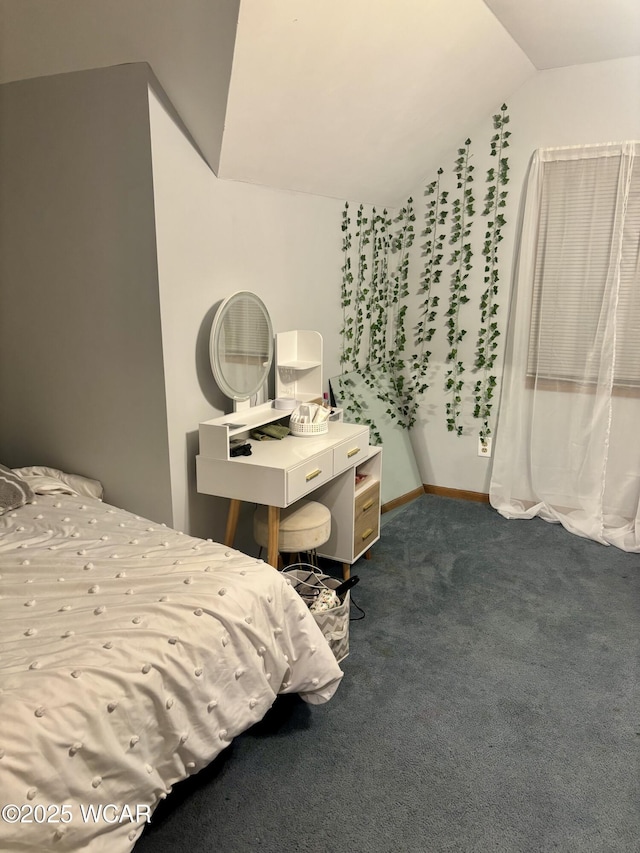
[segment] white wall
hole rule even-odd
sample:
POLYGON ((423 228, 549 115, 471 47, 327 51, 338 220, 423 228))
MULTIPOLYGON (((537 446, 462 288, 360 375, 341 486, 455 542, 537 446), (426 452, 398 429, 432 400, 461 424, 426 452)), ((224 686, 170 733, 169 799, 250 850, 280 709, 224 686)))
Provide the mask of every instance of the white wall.
MULTIPOLYGON (((339 372, 340 324, 339 288, 342 202, 321 197, 273 190, 216 178, 197 155, 152 92, 150 110, 159 273, 169 432, 174 525, 201 535, 222 537, 227 502, 196 494, 194 474, 198 422, 232 408, 216 389, 208 364, 208 336, 214 305, 234 290, 253 289, 268 305, 276 332, 290 328, 315 328, 324 335, 325 379, 339 372)), ((505 331, 518 208, 529 159, 535 147, 640 137, 640 58, 540 72, 509 100, 511 140, 508 220, 500 250, 501 263, 500 326, 505 331)), ((443 330, 434 339, 430 383, 412 439, 423 481, 437 486, 488 493, 491 461, 477 456, 477 434, 480 422, 471 417, 473 373, 466 373, 465 434, 459 438, 446 431, 444 390, 446 342, 443 330)), ((486 222, 477 215, 475 268, 469 286, 470 302, 463 309, 463 326, 468 329, 465 362, 471 366, 479 313, 477 304, 483 288, 481 242, 486 222)), ((474 128, 461 130, 461 145, 468 132, 474 142, 477 208, 481 210, 487 168, 495 162, 489 155, 489 141, 494 132, 491 116, 485 122, 474 128)), ((421 187, 415 194, 419 233, 425 208, 421 187)), ((441 314, 447 307, 449 266, 441 284, 441 314)), ((452 151, 449 160, 440 162, 449 173, 457 153, 452 151)), ((495 370, 499 377, 503 366, 499 359, 495 370)))
POLYGON ((232 409, 232 403, 216 389, 208 362, 208 338, 214 307, 232 292, 245 289, 256 292, 268 306, 275 332, 298 328, 316 329, 323 335, 325 349, 324 384, 339 371, 339 355, 341 235, 339 222, 343 203, 333 199, 270 189, 217 179, 182 134, 152 90, 149 97, 158 260, 173 503, 174 527, 220 539, 223 534, 227 502, 197 494, 195 487, 195 461, 198 423, 232 409))
POLYGON ((146 96, 149 67, 139 64, 38 78, 0 85, 0 460, 9 466, 48 465, 103 481, 106 500, 158 521, 171 522, 167 432, 153 213, 153 193, 146 96))
MULTIPOLYGON (((510 174, 507 226, 503 230, 504 241, 500 244, 501 276, 498 319, 503 336, 499 349, 503 353, 518 211, 530 157, 536 148, 640 138, 640 57, 542 71, 524 84, 508 101, 511 137, 508 151, 510 174)), ((432 346, 430 386, 421 405, 420 422, 411 436, 424 483, 452 488, 487 493, 489 489, 491 461, 477 456, 479 422, 471 416, 473 405, 471 390, 476 377, 469 370, 465 373, 464 436, 458 437, 446 430, 445 415, 446 395, 443 388, 447 366, 445 362, 447 348, 444 330, 440 328, 432 346)), ((479 298, 484 289, 481 249, 485 220, 477 214, 474 235, 475 266, 468 287, 469 302, 461 311, 461 324, 469 333, 462 348, 465 365, 472 366, 479 313, 479 298)), ((488 143, 493 133, 492 118, 474 128, 461 128, 460 145, 469 135, 475 154, 475 192, 479 212, 486 188, 486 170, 495 158, 488 156, 488 143), (481 142, 486 150, 476 151, 481 142)), ((442 315, 448 301, 450 268, 446 267, 442 282, 438 326, 443 327, 442 315)), ((450 174, 457 152, 452 151, 448 161, 433 164, 433 172, 426 176, 425 184, 434 179, 439 164, 450 174)), ((420 188, 414 195, 420 212, 417 225, 423 228, 424 204, 420 188)), ((499 358, 495 373, 501 377, 502 363, 499 358)), ((452 199, 456 191, 449 181, 452 199)), ((417 276, 416 257, 412 274, 417 276)), ((498 413, 497 398, 493 415, 498 413)), ((418 285, 414 277, 412 291, 418 285)))
MULTIPOLYGON (((326 345, 325 382, 338 371, 340 239, 340 201, 218 180, 193 145, 147 66, 139 63, 0 85, 2 193, 0 197, 0 446, 5 464, 47 464, 103 480, 108 500, 153 519, 219 539, 223 536, 226 502, 196 494, 194 476, 198 422, 232 408, 215 386, 208 362, 208 338, 214 308, 227 294, 240 289, 255 290, 269 307, 275 331, 307 327, 321 332, 326 345), (149 84, 159 93, 149 96, 149 84)), ((247 536, 237 544, 253 547, 247 536)))

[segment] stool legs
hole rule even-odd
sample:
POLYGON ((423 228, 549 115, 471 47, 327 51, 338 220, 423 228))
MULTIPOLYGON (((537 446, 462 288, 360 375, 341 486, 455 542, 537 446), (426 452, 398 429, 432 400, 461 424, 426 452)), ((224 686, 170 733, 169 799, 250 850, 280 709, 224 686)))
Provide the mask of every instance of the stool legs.
MULTIPOLYGON (((278 568, 280 569, 284 567, 284 565, 289 566, 304 562, 304 558, 306 557, 306 561, 311 565, 317 568, 319 567, 318 556, 316 550, 305 552, 286 552, 282 553, 278 552, 278 568)), ((260 546, 258 552, 258 557, 261 558, 263 550, 263 546, 260 546)))
MULTIPOLYGON (((308 500, 301 500, 281 510, 278 506, 262 504, 255 509, 253 519, 254 540, 267 548, 267 562, 275 568, 279 567, 279 551, 283 553, 315 552, 317 543, 324 543, 329 539, 331 527, 331 514, 329 509, 321 503, 308 500)), ((317 556, 312 553, 310 559, 317 564, 317 556)))

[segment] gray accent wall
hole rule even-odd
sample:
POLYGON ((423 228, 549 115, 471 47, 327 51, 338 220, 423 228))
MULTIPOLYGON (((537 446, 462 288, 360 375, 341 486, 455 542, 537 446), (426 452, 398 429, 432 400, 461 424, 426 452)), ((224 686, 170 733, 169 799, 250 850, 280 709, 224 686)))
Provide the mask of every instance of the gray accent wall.
POLYGON ((0 462, 11 466, 48 465, 102 480, 106 500, 159 522, 173 523, 158 281, 148 101, 149 68, 144 62, 20 81, 0 86, 0 462))

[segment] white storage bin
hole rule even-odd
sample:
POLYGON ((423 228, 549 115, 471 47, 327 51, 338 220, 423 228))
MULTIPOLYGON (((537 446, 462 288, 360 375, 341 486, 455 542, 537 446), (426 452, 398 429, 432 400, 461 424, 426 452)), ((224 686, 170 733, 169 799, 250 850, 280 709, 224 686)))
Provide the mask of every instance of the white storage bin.
MULTIPOLYGON (((323 611, 312 611, 313 616, 329 645, 338 663, 345 659, 349 653, 350 592, 347 591, 344 600, 339 606, 323 611)), ((343 582, 322 573, 310 565, 290 569, 283 572, 291 581, 292 585, 301 596, 307 605, 313 601, 313 597, 322 589, 335 589, 343 582)))

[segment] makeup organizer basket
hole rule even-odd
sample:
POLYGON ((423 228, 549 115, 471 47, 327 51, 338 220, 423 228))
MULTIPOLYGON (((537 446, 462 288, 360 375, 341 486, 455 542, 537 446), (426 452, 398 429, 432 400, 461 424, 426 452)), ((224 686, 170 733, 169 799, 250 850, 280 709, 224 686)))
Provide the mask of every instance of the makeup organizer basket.
POLYGON ((329 423, 330 409, 311 403, 299 405, 291 414, 289 424, 291 435, 301 437, 312 437, 328 433, 329 423))

